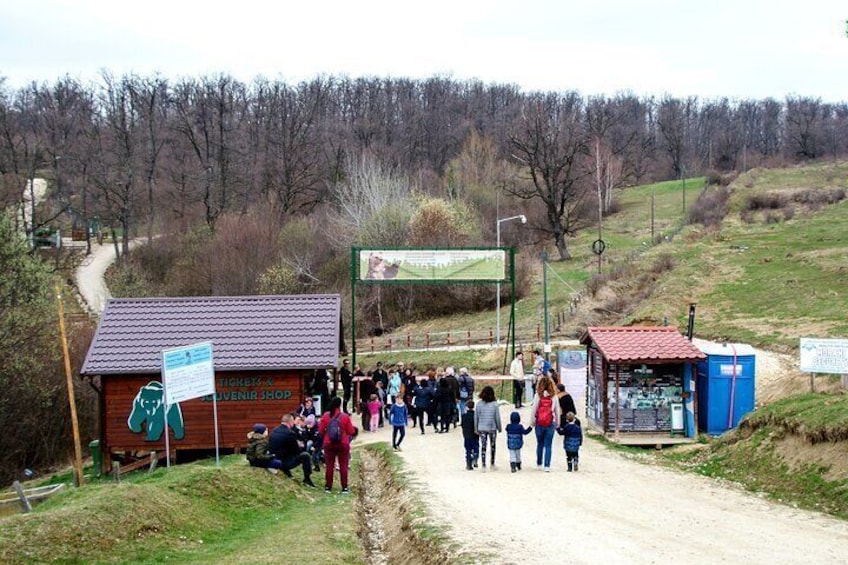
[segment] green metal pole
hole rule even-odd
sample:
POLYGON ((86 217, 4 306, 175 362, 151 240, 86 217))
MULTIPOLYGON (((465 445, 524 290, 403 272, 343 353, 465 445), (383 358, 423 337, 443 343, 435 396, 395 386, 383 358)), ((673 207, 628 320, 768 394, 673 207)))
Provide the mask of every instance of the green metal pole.
POLYGON ((358 259, 358 248, 354 247, 351 247, 351 316, 350 329, 351 333, 352 361, 351 366, 356 367, 356 353, 355 330, 355 300, 356 274, 358 259))
POLYGON ((510 247, 510 270, 511 292, 511 313, 510 317, 511 323, 511 338, 512 354, 511 358, 515 358, 516 351, 515 344, 515 298, 516 294, 515 289, 515 254, 514 247, 510 247))
MULTIPOLYGON (((544 342, 546 351, 550 343, 548 310, 547 291, 547 253, 546 249, 543 249, 541 259, 542 257, 543 269, 543 301, 544 323, 544 342)), ((547 356, 547 350, 546 352, 546 358, 547 356)))

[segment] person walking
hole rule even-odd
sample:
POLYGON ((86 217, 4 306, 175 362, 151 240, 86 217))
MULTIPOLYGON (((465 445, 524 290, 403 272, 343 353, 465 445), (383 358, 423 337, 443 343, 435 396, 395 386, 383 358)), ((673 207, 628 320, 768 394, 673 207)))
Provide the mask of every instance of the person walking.
POLYGON ((350 416, 342 411, 342 398, 334 397, 330 403, 329 410, 324 413, 319 423, 319 433, 323 438, 323 445, 325 469, 325 493, 332 492, 335 464, 338 460, 342 494, 350 494, 348 480, 350 457, 350 441, 358 434, 358 430, 354 425, 350 416))
POLYGON ((496 437, 502 428, 499 407, 495 396, 494 389, 488 385, 481 390, 480 397, 480 401, 476 404, 474 421, 475 425, 475 432, 479 435, 480 441, 480 456, 484 472, 486 468, 486 455, 487 443, 489 443, 491 450, 491 469, 495 470, 496 437))
POLYGON ((513 473, 521 470, 521 450, 524 444, 523 436, 529 434, 532 430, 532 426, 524 427, 521 423, 521 418, 519 412, 513 411, 510 416, 510 423, 506 425, 505 430, 507 437, 507 446, 509 454, 510 466, 513 473))
POLYGON ((390 412, 390 421, 393 427, 392 438, 392 443, 394 451, 401 451, 401 444, 406 434, 405 430, 408 422, 408 408, 401 395, 397 395, 394 403, 391 407, 390 412))
POLYGON ((519 351, 511 363, 509 371, 513 381, 513 402, 516 408, 521 408, 523 403, 522 400, 524 392, 524 378, 523 353, 519 351))
POLYGON ((461 367, 459 371, 458 383, 459 385, 459 407, 460 417, 465 414, 467 401, 473 398, 475 386, 474 380, 468 373, 468 369, 465 367, 461 367))
POLYGON ((343 411, 349 414, 348 408, 348 404, 350 401, 352 396, 353 380, 353 374, 350 368, 350 362, 347 358, 343 360, 343 365, 340 371, 340 380, 342 385, 343 399, 343 411))
POLYGON ((474 400, 467 400, 465 403, 465 411, 461 419, 461 426, 465 451, 466 461, 466 470, 472 470, 478 466, 479 448, 479 438, 475 428, 475 421, 474 400))
POLYGON ((544 463, 544 472, 550 472, 551 468, 552 445, 553 439, 559 420, 560 408, 556 396, 556 389, 551 378, 542 375, 538 382, 531 406, 530 423, 535 429, 537 442, 536 457, 536 467, 541 469, 544 463))
POLYGON ((576 414, 577 412, 573 398, 569 392, 566 389, 563 383, 556 384, 558 390, 557 397, 560 409, 561 419, 559 423, 562 427, 564 424, 564 417, 570 412, 576 414))
POLYGON ((569 412, 563 417, 564 423, 557 431, 559 434, 564 436, 563 445, 566 454, 567 462, 567 472, 577 472, 579 465, 579 449, 582 444, 582 430, 580 422, 573 412, 569 412))

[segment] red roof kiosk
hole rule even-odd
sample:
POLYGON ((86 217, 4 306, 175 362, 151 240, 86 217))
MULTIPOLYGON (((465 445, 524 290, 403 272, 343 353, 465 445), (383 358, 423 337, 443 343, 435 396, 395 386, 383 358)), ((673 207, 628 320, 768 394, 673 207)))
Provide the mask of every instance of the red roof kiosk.
POLYGON ((707 357, 674 327, 591 327, 580 337, 580 343, 587 346, 587 414, 588 424, 614 441, 627 444, 667 444, 692 442, 697 434, 696 422, 697 402, 695 397, 698 362, 707 357))

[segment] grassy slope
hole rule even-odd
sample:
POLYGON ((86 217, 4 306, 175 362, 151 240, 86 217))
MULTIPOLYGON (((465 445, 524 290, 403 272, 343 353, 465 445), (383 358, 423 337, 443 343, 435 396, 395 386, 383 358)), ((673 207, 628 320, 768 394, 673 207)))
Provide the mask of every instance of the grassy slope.
POLYGON ((813 189, 837 186, 848 187, 848 164, 814 166, 782 171, 755 171, 742 176, 732 185, 731 212, 718 233, 708 233, 697 227, 689 227, 675 240, 651 252, 673 252, 678 266, 662 278, 659 291, 632 314, 632 318, 668 316, 683 327, 686 302, 698 302, 697 331, 703 337, 737 341, 786 352, 797 351, 799 337, 828 337, 848 334, 848 295, 845 281, 848 276, 848 231, 848 200, 815 212, 799 211, 792 220, 780 223, 744 223, 738 218, 744 198, 752 193, 795 188, 813 189))
MULTIPOLYGON (((671 235, 683 222, 682 182, 674 181, 626 189, 619 194, 620 211, 604 220, 603 236, 609 247, 604 256, 605 264, 620 262, 639 252, 646 266, 659 254, 671 254, 675 257, 676 268, 662 276, 651 296, 631 308, 621 322, 649 319, 660 321, 666 318, 674 325, 685 329, 689 301, 697 302, 696 333, 703 338, 725 339, 788 352, 797 350, 798 338, 848 335, 848 295, 845 281, 848 276, 848 200, 814 212, 798 211, 792 220, 779 223, 742 223, 739 214, 748 195, 775 190, 848 187, 848 162, 774 170, 752 170, 732 183, 731 211, 718 233, 698 226, 685 226, 680 233, 661 244, 651 248, 651 194, 654 198, 654 233, 658 236, 671 235)), ((599 236, 597 230, 587 230, 570 242, 573 261, 549 263, 553 272, 548 275, 548 301, 550 314, 567 311, 573 290, 579 289, 598 267, 589 245, 599 236)), ((491 328, 494 324, 494 312, 488 311, 414 323, 397 330, 396 335, 419 332, 491 328)), ((529 296, 516 304, 516 315, 519 326, 533 326, 542 320, 542 288, 540 275, 529 296)), ((703 186, 703 178, 686 180, 687 209, 694 202, 703 186)), ((505 305, 501 318, 505 325, 510 311, 505 305)), ((565 327, 564 335, 574 335, 574 328, 565 327)))
MULTIPOLYGON (((108 481, 91 484, 81 489, 70 489, 37 507, 31 515, 19 515, 0 520, 0 563, 32 563, 52 561, 67 563, 229 563, 241 561, 253 563, 276 563, 294 560, 291 551, 313 563, 363 563, 362 550, 356 535, 352 498, 324 494, 323 489, 307 490, 298 482, 248 466, 242 456, 223 457, 221 468, 215 468, 214 461, 176 466, 151 473, 134 472, 118 485, 108 481)), ((316 476, 316 483, 322 488, 323 479, 316 476)))

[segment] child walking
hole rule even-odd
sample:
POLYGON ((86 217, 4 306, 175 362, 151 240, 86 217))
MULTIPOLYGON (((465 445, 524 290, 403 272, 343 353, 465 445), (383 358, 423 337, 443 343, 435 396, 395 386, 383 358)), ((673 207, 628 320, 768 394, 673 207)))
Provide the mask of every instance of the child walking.
POLYGON ((524 443, 523 436, 529 434, 532 430, 532 426, 524 427, 520 422, 520 414, 516 411, 512 411, 510 418, 510 423, 506 426, 505 431, 507 435, 507 446, 509 453, 511 470, 513 473, 521 469, 521 449, 524 443))
POLYGON ((564 440, 563 444, 567 459, 567 472, 577 472, 579 463, 579 448, 582 444, 582 430, 580 422, 573 412, 568 412, 565 416, 565 421, 558 431, 559 434, 564 436, 564 440))
POLYGON ((478 466, 479 446, 479 437, 475 430, 474 405, 474 400, 468 400, 465 404, 465 410, 461 418, 461 426, 463 434, 466 460, 466 470, 472 470, 478 466))
POLYGON ((392 438, 392 443, 394 451, 401 451, 400 446, 405 436, 405 431, 408 421, 408 409, 401 394, 395 396, 395 400, 390 409, 390 421, 393 427, 392 438))
POLYGON ((383 405, 379 399, 377 394, 371 394, 367 407, 370 414, 369 428, 371 432, 377 432, 380 418, 380 415, 383 405))

